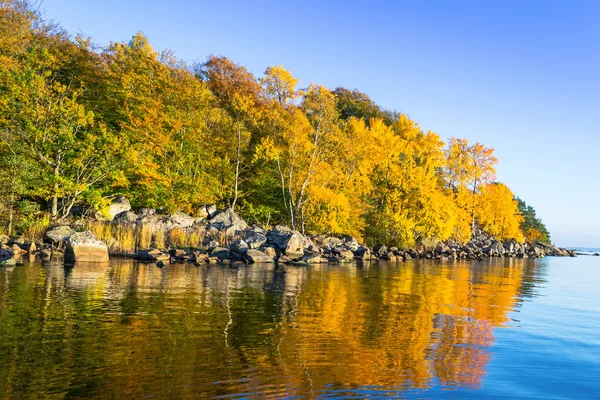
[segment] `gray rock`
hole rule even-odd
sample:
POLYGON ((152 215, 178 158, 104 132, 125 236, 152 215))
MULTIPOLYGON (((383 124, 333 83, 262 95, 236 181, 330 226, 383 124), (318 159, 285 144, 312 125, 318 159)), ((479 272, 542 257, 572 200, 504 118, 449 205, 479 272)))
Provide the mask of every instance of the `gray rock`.
POLYGON ((206 205, 205 208, 207 216, 207 218, 212 218, 217 214, 218 210, 216 206, 217 205, 211 204, 213 205, 206 205))
POLYGON ((295 231, 283 226, 277 226, 267 234, 267 243, 272 245, 283 253, 289 256, 292 255, 303 255, 304 251, 310 244, 307 238, 303 236, 300 232, 295 231))
POLYGON ((133 258, 140 261, 147 261, 151 262, 162 261, 166 261, 170 259, 170 255, 161 251, 157 249, 150 250, 141 250, 137 252, 133 255, 133 258))
POLYGON ((379 257, 386 256, 388 251, 387 250, 386 246, 382 244, 376 244, 374 245, 372 253, 375 255, 379 257))
POLYGON ((16 260, 13 258, 5 258, 7 259, 0 260, 0 267, 5 267, 16 266, 16 260))
POLYGON ((249 247, 253 249, 259 248, 259 247, 265 243, 266 243, 267 239, 265 235, 263 233, 257 232, 253 230, 248 230, 250 231, 246 231, 245 240, 249 247))
POLYGON ((155 209, 151 208, 143 208, 138 210, 138 214, 140 218, 149 217, 153 216, 156 212, 155 209))
POLYGON ((45 233, 45 241, 55 244, 62 242, 66 242, 66 241, 71 235, 75 233, 75 230, 68 226, 59 226, 52 228, 45 233))
POLYGON ((491 245, 490 246, 490 250, 494 253, 501 255, 505 253, 506 251, 504 246, 501 242, 497 241, 493 241, 491 245))
POLYGON ((229 245, 229 249, 230 253, 234 253, 242 255, 246 253, 247 252, 249 247, 247 243, 243 240, 240 239, 233 242, 229 245))
POLYGON ((327 263, 329 260, 327 258, 323 257, 319 254, 307 254, 309 255, 305 255, 304 260, 308 265, 318 264, 323 263, 327 263))
POLYGON ((360 245, 357 240, 353 237, 348 235, 344 235, 342 238, 343 244, 352 251, 356 251, 359 247, 360 245))
POLYGON ((221 247, 215 247, 210 253, 210 257, 215 257, 222 260, 229 259, 229 250, 221 247))
POLYGON ((95 262, 100 263, 109 261, 107 245, 103 242, 95 237, 89 230, 85 232, 77 233, 72 234, 68 239, 64 257, 66 262, 95 262))
POLYGON ((174 212, 169 218, 171 227, 172 226, 177 226, 183 228, 191 227, 196 221, 197 220, 193 217, 182 212, 174 212))
POLYGON ((131 211, 125 211, 115 216, 114 221, 118 221, 118 223, 131 224, 135 224, 137 221, 139 217, 138 215, 131 211))
POLYGON ((131 205, 129 201, 126 197, 122 196, 117 196, 112 202, 109 206, 105 213, 105 214, 109 221, 112 221, 117 215, 131 210, 131 205))
POLYGON ((228 208, 220 212, 219 212, 209 219, 209 222, 214 226, 218 223, 223 225, 221 230, 225 230, 228 234, 232 232, 235 233, 243 231, 248 228, 248 224, 240 217, 230 208, 228 208))
POLYGON ((259 250, 253 249, 248 249, 245 255, 246 260, 250 263, 273 263, 274 261, 273 257, 259 250))

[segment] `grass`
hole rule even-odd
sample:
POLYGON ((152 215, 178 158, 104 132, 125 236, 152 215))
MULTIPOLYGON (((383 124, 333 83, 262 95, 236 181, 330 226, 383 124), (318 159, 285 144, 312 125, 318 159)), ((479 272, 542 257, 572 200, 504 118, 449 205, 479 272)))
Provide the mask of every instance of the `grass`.
POLYGON ((152 245, 152 232, 151 228, 147 225, 141 225, 136 228, 136 237, 137 241, 136 241, 138 249, 150 249, 152 245))
POLYGON ((47 213, 42 213, 42 215, 31 222, 27 227, 23 233, 23 237, 26 241, 31 242, 43 242, 44 234, 50 224, 50 215, 47 213))
POLYGON ((168 235, 168 239, 169 247, 173 248, 177 248, 186 247, 188 239, 186 232, 181 228, 179 227, 175 227, 169 231, 168 235))

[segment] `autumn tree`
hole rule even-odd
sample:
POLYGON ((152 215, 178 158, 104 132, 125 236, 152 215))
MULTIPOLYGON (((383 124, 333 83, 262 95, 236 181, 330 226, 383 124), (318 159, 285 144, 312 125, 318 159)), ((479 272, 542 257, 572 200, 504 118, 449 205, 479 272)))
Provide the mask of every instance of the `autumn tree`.
POLYGON ((520 227, 527 241, 538 241, 546 243, 550 243, 551 241, 550 234, 540 218, 537 216, 534 208, 518 197, 515 198, 518 204, 519 211, 523 218, 520 227))
POLYGON ((518 203, 510 189, 505 185, 501 183, 491 183, 482 188, 480 204, 476 217, 479 222, 487 232, 495 236, 500 240, 509 239, 514 239, 518 241, 523 241, 523 234, 520 228, 523 218, 519 212, 518 203))
POLYGON ((231 128, 235 136, 235 150, 233 155, 235 172, 234 176, 233 195, 230 208, 234 209, 238 200, 241 175, 242 170, 250 164, 245 162, 249 156, 249 146, 253 131, 257 125, 257 121, 260 117, 260 110, 262 103, 260 96, 261 92, 261 86, 254 76, 243 67, 234 63, 225 57, 210 56, 201 69, 201 74, 210 89, 218 99, 221 106, 228 112, 231 119, 231 128))

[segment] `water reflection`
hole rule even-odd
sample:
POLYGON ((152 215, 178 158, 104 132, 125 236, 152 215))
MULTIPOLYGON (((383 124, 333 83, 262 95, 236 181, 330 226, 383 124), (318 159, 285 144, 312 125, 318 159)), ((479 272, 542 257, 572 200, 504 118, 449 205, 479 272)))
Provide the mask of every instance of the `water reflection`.
POLYGON ((391 390, 413 390, 437 385, 476 388, 482 383, 494 338, 494 328, 508 323, 508 314, 526 297, 535 293, 539 264, 525 260, 508 259, 471 263, 443 264, 425 261, 402 264, 373 264, 281 269, 269 264, 239 267, 172 265, 162 269, 129 261, 114 261, 109 266, 79 265, 68 270, 57 264, 44 266, 32 263, 20 268, 0 269, 0 374, 0 398, 77 397, 135 398, 153 396, 192 398, 203 396, 303 396, 350 391, 363 394, 391 390))

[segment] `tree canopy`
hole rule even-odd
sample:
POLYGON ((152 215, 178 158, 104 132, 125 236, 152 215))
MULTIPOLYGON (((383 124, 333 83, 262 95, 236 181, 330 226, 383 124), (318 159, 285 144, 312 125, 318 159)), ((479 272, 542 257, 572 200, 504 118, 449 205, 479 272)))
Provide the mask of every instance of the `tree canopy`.
POLYGON ((99 212, 117 195, 126 195, 135 207, 151 207, 197 214, 205 203, 231 207, 253 222, 264 224, 284 223, 304 232, 347 233, 361 237, 368 243, 380 241, 399 246, 409 246, 426 239, 468 241, 476 224, 502 239, 506 238, 550 241, 549 234, 530 206, 515 198, 508 186, 496 182, 494 149, 456 137, 444 142, 438 133, 426 131, 405 114, 385 110, 359 90, 333 89, 314 83, 301 87, 292 73, 280 65, 267 67, 264 74, 258 78, 243 66, 223 56, 210 56, 204 63, 192 67, 169 52, 156 52, 142 32, 123 43, 115 42, 104 48, 94 47, 90 38, 69 36, 62 28, 48 23, 24 1, 0 0, 0 188, 0 217, 8 234, 36 215, 58 221, 68 216, 76 205, 99 212))

